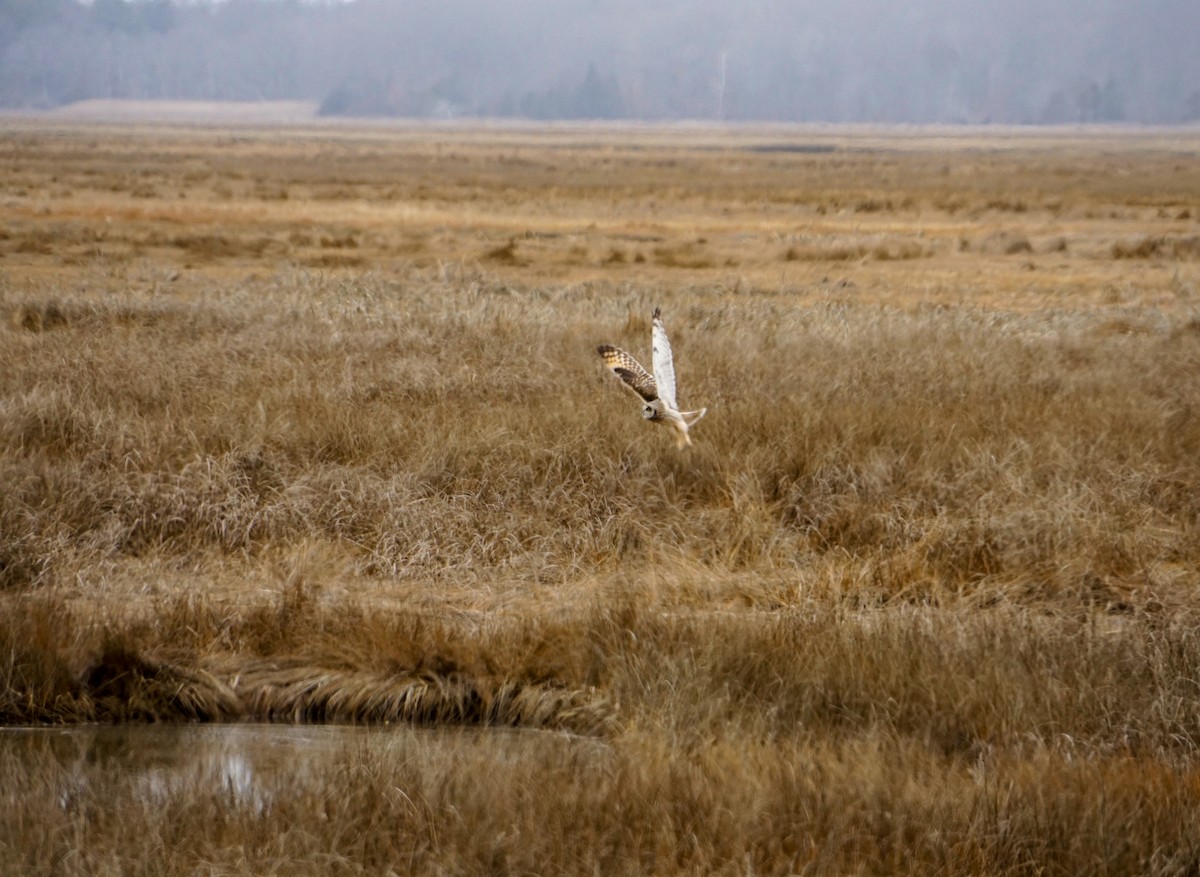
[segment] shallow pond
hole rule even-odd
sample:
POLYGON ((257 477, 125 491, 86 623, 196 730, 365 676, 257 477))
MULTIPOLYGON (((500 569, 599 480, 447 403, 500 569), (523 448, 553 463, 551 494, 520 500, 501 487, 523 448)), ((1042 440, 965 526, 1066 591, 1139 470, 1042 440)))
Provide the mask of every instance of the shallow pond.
POLYGON ((241 806, 262 806, 300 780, 326 774, 344 765, 368 760, 423 759, 434 750, 473 750, 493 763, 543 759, 551 755, 592 761, 608 747, 598 740, 561 733, 509 729, 427 728, 404 726, 245 724, 140 724, 0 728, 0 763, 54 774, 50 785, 60 788, 63 804, 99 773, 111 778, 116 774, 135 784, 146 798, 168 798, 179 788, 196 786, 197 780, 228 795, 231 802, 241 806))

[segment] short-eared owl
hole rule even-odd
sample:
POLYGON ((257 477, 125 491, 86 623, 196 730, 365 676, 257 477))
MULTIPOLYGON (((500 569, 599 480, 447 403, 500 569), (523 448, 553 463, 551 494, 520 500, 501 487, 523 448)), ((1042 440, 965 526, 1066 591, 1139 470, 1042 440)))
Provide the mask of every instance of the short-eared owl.
POLYGON ((656 308, 653 314, 652 335, 652 376, 627 352, 611 345, 601 345, 596 349, 606 365, 643 402, 642 415, 648 420, 673 427, 676 431, 676 441, 679 448, 690 445, 689 428, 707 412, 706 408, 685 412, 679 411, 676 401, 676 380, 671 347, 661 316, 660 309, 656 308))

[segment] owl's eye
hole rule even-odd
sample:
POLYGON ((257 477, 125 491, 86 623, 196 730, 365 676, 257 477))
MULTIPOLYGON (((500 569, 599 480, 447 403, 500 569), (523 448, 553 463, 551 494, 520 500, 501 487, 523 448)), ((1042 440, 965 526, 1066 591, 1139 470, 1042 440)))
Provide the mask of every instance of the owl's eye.
POLYGON ((649 405, 645 405, 643 411, 644 418, 651 419, 654 417, 655 412, 653 406, 649 405))

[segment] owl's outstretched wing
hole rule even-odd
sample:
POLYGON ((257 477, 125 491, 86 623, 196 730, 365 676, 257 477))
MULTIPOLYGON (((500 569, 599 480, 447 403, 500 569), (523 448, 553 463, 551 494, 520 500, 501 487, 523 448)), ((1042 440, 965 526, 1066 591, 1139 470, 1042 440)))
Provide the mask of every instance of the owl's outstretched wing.
POLYGON ((619 348, 609 345, 601 345, 596 349, 606 366, 621 379, 624 385, 646 402, 652 402, 659 398, 659 392, 654 378, 630 354, 619 348))
POLYGON ((676 381, 671 346, 661 316, 660 310, 657 306, 653 314, 652 333, 652 365, 659 396, 671 409, 676 409, 676 381))

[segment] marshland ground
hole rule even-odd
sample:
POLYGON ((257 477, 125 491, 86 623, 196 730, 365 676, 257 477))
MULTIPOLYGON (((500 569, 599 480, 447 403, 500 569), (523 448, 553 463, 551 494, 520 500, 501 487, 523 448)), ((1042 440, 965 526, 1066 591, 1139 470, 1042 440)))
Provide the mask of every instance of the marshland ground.
POLYGON ((202 772, 158 797, 96 758, 67 769, 47 752, 0 757, 0 863, 23 873, 1007 873, 1192 873, 1200 867, 1200 134, 1197 130, 1084 130, 327 125, 256 128, 8 117, 0 121, 0 711, 4 723, 247 719, 512 726, 580 741, 531 752, 456 731, 388 758, 356 750, 250 804, 202 772), (682 405, 710 408, 683 454, 601 367, 594 346, 612 342, 645 359, 654 305, 672 332, 682 405))

